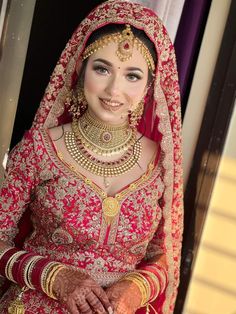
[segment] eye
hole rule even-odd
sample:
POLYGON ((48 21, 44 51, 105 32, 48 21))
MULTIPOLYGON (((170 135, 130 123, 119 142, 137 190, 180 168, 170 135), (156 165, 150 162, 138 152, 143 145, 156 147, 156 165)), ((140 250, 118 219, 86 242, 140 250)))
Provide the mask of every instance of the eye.
POLYGON ((135 82, 141 79, 141 76, 135 73, 131 73, 127 74, 127 79, 132 82, 135 82))
POLYGON ((99 65, 97 65, 92 68, 94 69, 96 73, 103 75, 105 75, 109 73, 108 69, 106 67, 99 65))

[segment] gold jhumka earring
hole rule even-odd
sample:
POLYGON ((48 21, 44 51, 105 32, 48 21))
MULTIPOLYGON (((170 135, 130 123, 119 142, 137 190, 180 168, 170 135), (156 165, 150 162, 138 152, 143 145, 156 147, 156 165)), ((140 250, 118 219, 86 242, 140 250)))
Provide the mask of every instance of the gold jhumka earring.
POLYGON ((130 110, 129 121, 130 127, 134 129, 138 127, 137 126, 142 116, 144 109, 144 100, 142 99, 139 103, 137 107, 132 111, 133 110, 130 110))
POLYGON ((88 104, 84 94, 84 91, 82 87, 79 87, 77 90, 77 94, 76 96, 76 91, 72 90, 71 91, 68 95, 66 99, 65 106, 66 104, 69 108, 68 111, 74 116, 72 117, 78 119, 81 115, 87 108, 88 104))

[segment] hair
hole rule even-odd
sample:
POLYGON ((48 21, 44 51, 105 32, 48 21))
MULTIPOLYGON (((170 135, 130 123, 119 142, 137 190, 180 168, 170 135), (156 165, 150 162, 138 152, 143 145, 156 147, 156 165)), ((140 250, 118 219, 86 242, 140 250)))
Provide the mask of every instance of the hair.
MULTIPOLYGON (((121 33, 125 28, 125 24, 109 24, 98 29, 91 34, 86 43, 86 44, 85 48, 95 41, 104 36, 107 35, 119 32, 121 33)), ((135 37, 139 38, 148 49, 154 61, 154 62, 156 66, 157 61, 156 50, 154 45, 151 41, 147 36, 144 31, 138 29, 132 26, 131 25, 131 29, 135 37)), ((79 74, 79 78, 80 84, 83 84, 85 70, 87 62, 87 58, 86 60, 84 60, 79 74)), ((148 83, 149 85, 152 81, 153 75, 152 71, 148 68, 148 83)))

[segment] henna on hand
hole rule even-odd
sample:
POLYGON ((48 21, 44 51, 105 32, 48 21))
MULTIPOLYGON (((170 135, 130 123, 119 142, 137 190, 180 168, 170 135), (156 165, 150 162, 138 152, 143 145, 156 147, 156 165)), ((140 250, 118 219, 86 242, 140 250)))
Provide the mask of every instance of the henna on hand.
POLYGON ((134 314, 141 305, 142 301, 142 298, 141 293, 137 285, 133 282, 124 280, 124 281, 121 280, 105 290, 109 299, 113 307, 114 311, 115 314, 134 314))
POLYGON ((67 268, 60 271, 56 277, 53 286, 53 291, 58 300, 66 305, 69 311, 73 314, 84 314, 82 313, 91 314, 95 312, 103 314, 108 313, 112 313, 111 305, 106 293, 90 276, 84 273, 70 268, 67 268))

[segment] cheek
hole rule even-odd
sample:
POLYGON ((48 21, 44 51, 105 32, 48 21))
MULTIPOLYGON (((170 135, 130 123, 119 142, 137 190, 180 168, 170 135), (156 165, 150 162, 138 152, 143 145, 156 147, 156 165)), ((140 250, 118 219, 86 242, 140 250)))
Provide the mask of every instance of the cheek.
POLYGON ((85 92, 88 91, 90 93, 96 93, 98 89, 98 84, 96 84, 96 80, 94 79, 93 75, 88 74, 90 73, 85 73, 84 88, 85 92))
POLYGON ((146 88, 146 84, 144 84, 143 82, 139 84, 134 84, 134 86, 131 86, 131 88, 129 84, 130 89, 129 87, 126 92, 126 93, 130 99, 131 98, 133 101, 137 101, 141 100, 144 95, 145 89, 146 88))

